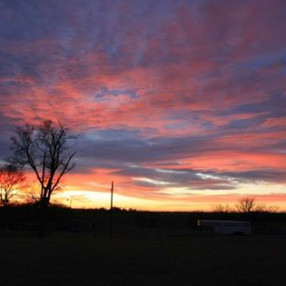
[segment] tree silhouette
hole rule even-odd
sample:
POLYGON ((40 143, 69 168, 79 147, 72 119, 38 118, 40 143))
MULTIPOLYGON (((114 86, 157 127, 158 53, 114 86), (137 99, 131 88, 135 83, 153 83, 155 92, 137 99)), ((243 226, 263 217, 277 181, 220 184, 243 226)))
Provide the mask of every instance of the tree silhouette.
POLYGON ((214 206, 213 211, 213 212, 218 213, 228 213, 232 211, 232 210, 229 206, 229 205, 218 204, 214 206))
POLYGON ((45 230, 47 211, 52 194, 59 188, 59 184, 63 176, 72 170, 75 165, 72 161, 75 155, 75 151, 73 151, 74 144, 72 144, 76 136, 72 135, 69 130, 59 122, 57 126, 51 120, 47 120, 38 125, 27 124, 22 127, 18 127, 15 132, 15 136, 11 137, 13 154, 11 157, 11 161, 23 166, 27 165, 31 168, 40 184, 40 192, 38 204, 39 208, 39 215, 38 236, 42 238, 45 234, 45 230))
POLYGON ((254 197, 244 197, 239 200, 238 204, 236 204, 236 208, 238 212, 249 213, 255 210, 256 205, 254 197))
POLYGON ((12 139, 13 161, 21 165, 28 165, 33 171, 41 187, 39 203, 41 207, 45 208, 49 205, 52 194, 59 186, 62 177, 73 169, 75 165, 72 161, 75 155, 75 151, 73 151, 73 142, 76 136, 72 135, 69 130, 60 123, 56 126, 51 120, 47 120, 38 125, 27 124, 23 127, 18 127, 12 139))
POLYGON ((9 204, 12 197, 16 195, 17 190, 20 188, 23 183, 25 179, 25 177, 22 171, 22 168, 16 164, 11 163, 7 163, 5 166, 0 169, 0 201, 3 207, 7 207, 9 204))

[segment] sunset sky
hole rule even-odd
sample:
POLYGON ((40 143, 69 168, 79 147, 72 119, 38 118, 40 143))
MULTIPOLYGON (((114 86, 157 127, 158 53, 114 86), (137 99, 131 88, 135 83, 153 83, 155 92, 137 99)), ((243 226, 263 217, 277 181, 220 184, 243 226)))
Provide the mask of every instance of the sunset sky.
POLYGON ((11 135, 14 128, 27 122, 37 124, 46 119, 59 120, 79 136, 77 143, 76 167, 62 182, 63 190, 54 197, 68 205, 71 199, 72 207, 109 207, 109 195, 111 179, 115 182, 115 206, 145 210, 211 210, 216 204, 232 205, 243 196, 255 196, 258 203, 279 206, 280 210, 286 209, 286 0, 253 0, 246 1, 226 0, 43 0, 0 0, 0 156, 2 160, 9 152, 11 135))

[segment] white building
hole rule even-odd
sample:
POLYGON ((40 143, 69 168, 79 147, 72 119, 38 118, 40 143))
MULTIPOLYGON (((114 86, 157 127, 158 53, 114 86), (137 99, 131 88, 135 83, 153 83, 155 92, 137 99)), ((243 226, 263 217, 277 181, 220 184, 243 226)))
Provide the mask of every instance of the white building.
POLYGON ((215 234, 229 235, 240 234, 246 235, 251 233, 252 229, 251 224, 251 222, 247 221, 240 221, 220 220, 198 220, 198 225, 201 229, 210 231, 211 232, 215 234))

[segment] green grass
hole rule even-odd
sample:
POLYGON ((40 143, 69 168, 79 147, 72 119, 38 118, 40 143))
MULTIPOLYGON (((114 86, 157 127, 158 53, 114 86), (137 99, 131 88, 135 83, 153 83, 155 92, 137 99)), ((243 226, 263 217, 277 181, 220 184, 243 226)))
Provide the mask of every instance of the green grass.
POLYGON ((43 240, 39 240, 30 234, 19 235, 0 232, 1 253, 0 262, 1 277, 0 286, 25 285, 70 285, 136 285, 224 285, 228 286, 237 285, 285 285, 286 281, 285 270, 286 236, 248 236, 244 237, 196 236, 167 237, 163 236, 116 236, 112 239, 107 237, 82 234, 58 234, 49 236, 43 240))

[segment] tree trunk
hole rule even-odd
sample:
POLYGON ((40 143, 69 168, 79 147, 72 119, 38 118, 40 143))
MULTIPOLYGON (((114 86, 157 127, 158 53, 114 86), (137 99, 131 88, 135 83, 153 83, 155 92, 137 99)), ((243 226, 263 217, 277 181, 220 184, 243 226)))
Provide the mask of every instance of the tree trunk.
POLYGON ((38 218, 39 219, 38 224, 38 238, 44 238, 46 235, 46 228, 47 214, 49 202, 48 198, 41 198, 39 205, 39 209, 38 218))

